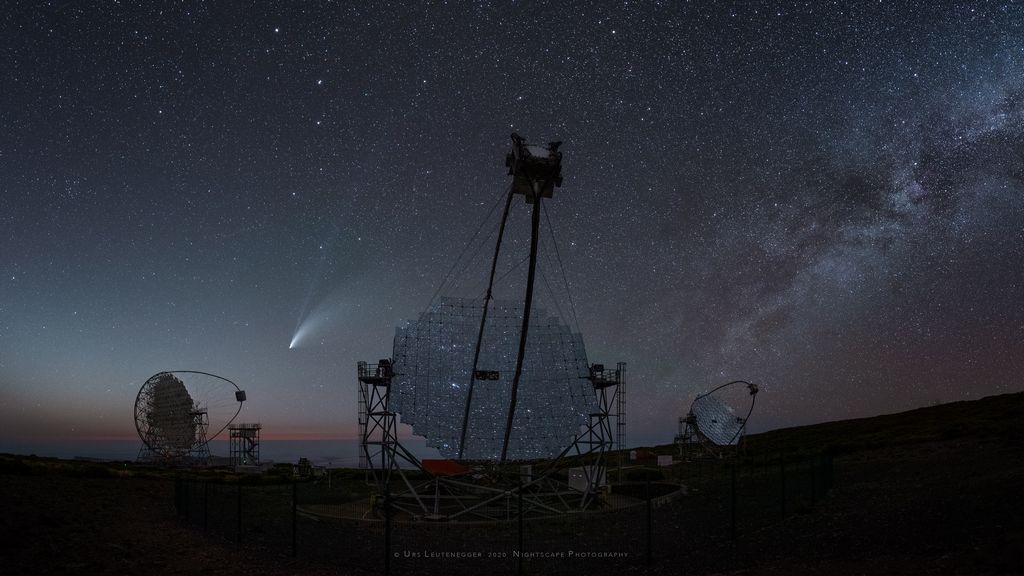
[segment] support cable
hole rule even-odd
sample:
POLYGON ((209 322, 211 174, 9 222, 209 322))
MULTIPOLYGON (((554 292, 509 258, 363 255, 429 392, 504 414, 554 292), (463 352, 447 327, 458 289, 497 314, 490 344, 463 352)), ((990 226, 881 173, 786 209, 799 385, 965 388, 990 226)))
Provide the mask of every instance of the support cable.
MULTIPOLYGON (((510 268, 502 273, 502 275, 495 279, 495 283, 499 283, 502 281, 518 269, 524 263, 529 259, 529 254, 526 254, 517 262, 510 268)), ((486 292, 482 292, 480 298, 482 299, 486 294, 486 292)), ((477 290, 472 291, 476 292, 477 290)))
POLYGON ((544 210, 548 230, 559 266, 570 305, 574 323, 576 326, 577 333, 581 333, 577 314, 567 278, 566 270, 561 258, 557 241, 554 235, 554 228, 551 221, 549 212, 545 205, 544 210))
POLYGON ((446 288, 449 293, 454 293, 461 288, 466 281, 468 275, 466 271, 476 267, 476 263, 480 256, 485 253, 484 249, 491 241, 494 232, 493 230, 480 240, 470 256, 464 260, 462 267, 455 273, 446 288))
POLYGON ((496 199, 494 203, 470 239, 467 241, 440 283, 428 302, 427 309, 431 307, 435 300, 447 283, 453 272, 455 270, 465 253, 474 242, 481 231, 499 204, 501 199, 506 193, 510 193, 511 185, 509 185, 496 199))
POLYGON ((555 294, 548 280, 542 266, 538 271, 550 297, 554 308, 560 321, 565 322, 565 320, 555 294))

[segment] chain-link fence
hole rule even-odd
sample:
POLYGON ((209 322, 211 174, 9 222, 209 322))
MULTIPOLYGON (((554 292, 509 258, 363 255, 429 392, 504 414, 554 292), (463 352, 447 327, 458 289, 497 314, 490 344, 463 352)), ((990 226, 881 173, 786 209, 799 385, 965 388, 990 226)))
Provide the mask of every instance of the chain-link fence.
POLYGON ((710 550, 772 526, 795 514, 813 513, 833 483, 833 459, 828 453, 807 456, 763 455, 724 459, 697 459, 667 467, 635 467, 611 471, 612 491, 606 500, 616 505, 595 511, 570 513, 550 518, 528 518, 520 514, 523 503, 514 489, 505 497, 506 521, 482 522, 410 521, 396 513, 385 494, 375 498, 323 482, 301 481, 273 484, 230 483, 182 478, 175 481, 176 512, 194 528, 217 536, 252 553, 288 555, 362 572, 388 574, 402 572, 488 574, 570 573, 613 574, 627 568, 682 560, 692 569, 711 559, 702 557, 701 550, 710 550))

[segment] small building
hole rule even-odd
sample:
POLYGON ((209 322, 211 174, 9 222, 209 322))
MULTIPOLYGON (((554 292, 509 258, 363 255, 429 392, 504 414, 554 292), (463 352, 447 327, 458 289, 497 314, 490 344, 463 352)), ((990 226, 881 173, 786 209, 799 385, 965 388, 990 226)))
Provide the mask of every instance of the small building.
POLYGON ((656 456, 654 452, 649 449, 643 448, 639 448, 630 451, 630 460, 635 461, 641 461, 654 460, 656 456))

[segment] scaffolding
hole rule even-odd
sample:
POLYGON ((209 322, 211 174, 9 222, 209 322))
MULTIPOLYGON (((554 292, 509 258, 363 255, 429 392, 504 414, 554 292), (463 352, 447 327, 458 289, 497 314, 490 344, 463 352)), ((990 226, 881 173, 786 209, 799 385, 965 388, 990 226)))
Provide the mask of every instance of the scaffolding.
POLYGON ((412 486, 402 471, 401 461, 405 461, 413 470, 421 468, 420 462, 399 443, 397 432, 397 416, 392 407, 391 393, 393 373, 391 359, 380 359, 376 365, 358 361, 359 400, 360 418, 360 462, 372 471, 377 486, 381 494, 390 493, 393 476, 400 476, 407 488, 412 489, 412 486))
MULTIPOLYGON (((367 408, 366 399, 367 397, 365 385, 360 377, 360 384, 357 390, 358 419, 357 430, 357 437, 363 442, 365 439, 365 433, 367 425, 367 408)), ((358 468, 365 469, 369 468, 367 453, 363 448, 362 443, 359 451, 358 468)), ((362 375, 363 369, 358 371, 362 375)))
POLYGON ((258 466, 260 461, 260 437, 261 423, 242 423, 229 426, 230 462, 232 466, 258 466))
POLYGON ((197 408, 189 411, 187 417, 188 427, 192 436, 186 443, 180 443, 177 447, 169 446, 166 437, 150 429, 143 434, 143 445, 140 449, 137 458, 138 462, 168 466, 207 466, 211 458, 208 444, 207 433, 209 422, 207 410, 197 408))
POLYGON ((507 520, 507 499, 514 493, 522 493, 525 514, 532 516, 549 516, 590 508, 598 504, 602 488, 607 485, 606 453, 613 447, 615 437, 611 423, 625 371, 625 363, 620 362, 614 371, 596 363, 590 367, 587 380, 595 400, 594 407, 580 433, 553 459, 517 460, 506 464, 493 460, 419 460, 402 445, 397 435, 398 415, 394 408, 395 375, 390 359, 381 359, 377 364, 357 363, 360 400, 360 460, 365 462, 381 495, 387 495, 393 510, 415 519, 442 520, 507 520))
POLYGON ((626 403, 625 396, 625 372, 626 362, 619 362, 617 366, 618 375, 616 421, 616 448, 620 450, 625 449, 625 429, 626 425, 625 414, 625 407, 626 403))

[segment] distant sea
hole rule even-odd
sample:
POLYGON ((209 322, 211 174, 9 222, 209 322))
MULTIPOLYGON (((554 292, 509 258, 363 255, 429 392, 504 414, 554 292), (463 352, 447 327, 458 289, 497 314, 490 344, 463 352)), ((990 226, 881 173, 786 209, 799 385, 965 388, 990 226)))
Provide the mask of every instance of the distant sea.
MULTIPOLYGON (((78 457, 114 461, 134 461, 137 457, 142 444, 140 440, 24 441, 0 440, 0 453, 8 453, 72 459, 78 457)), ((297 463, 300 458, 308 458, 312 464, 335 467, 354 467, 358 466, 359 442, 356 438, 336 440, 262 440, 260 444, 260 457, 262 461, 272 461, 276 463, 297 463)), ((426 447, 422 438, 402 439, 402 444, 419 458, 440 458, 436 449, 426 447)), ((228 440, 218 440, 210 442, 210 451, 215 456, 229 456, 228 440)))

